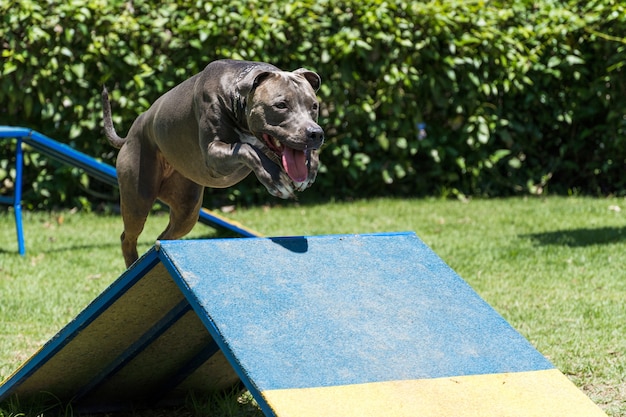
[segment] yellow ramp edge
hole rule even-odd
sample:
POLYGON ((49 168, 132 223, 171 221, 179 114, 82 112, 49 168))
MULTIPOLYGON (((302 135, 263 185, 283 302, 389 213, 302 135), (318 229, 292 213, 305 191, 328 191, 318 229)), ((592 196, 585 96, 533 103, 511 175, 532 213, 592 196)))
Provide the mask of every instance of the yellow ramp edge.
POLYGON ((313 417, 381 417, 591 417, 607 417, 605 413, 557 369, 538 371, 399 381, 313 388, 264 391, 262 394, 276 414, 282 416, 313 417))

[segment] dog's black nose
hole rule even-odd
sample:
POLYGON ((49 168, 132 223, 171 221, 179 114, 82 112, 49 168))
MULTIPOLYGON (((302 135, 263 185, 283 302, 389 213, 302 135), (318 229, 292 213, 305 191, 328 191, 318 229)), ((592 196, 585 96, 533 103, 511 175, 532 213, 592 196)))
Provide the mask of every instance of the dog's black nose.
POLYGON ((324 132, 321 127, 316 125, 314 126, 310 126, 306 128, 306 132, 307 144, 309 148, 315 149, 320 148, 324 140, 324 132))

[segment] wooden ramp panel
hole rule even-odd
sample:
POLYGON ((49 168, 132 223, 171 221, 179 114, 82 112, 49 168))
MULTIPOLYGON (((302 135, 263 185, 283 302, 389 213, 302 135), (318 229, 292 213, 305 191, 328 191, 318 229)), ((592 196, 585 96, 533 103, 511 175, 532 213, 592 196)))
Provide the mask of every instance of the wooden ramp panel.
POLYGON ((182 399, 189 391, 204 392, 227 389, 242 381, 256 399, 266 416, 288 417, 443 416, 606 416, 603 412, 521 336, 413 233, 369 235, 234 239, 160 242, 0 387, 0 399, 16 393, 22 398, 48 391, 79 408, 106 410, 135 406, 154 406, 182 399))

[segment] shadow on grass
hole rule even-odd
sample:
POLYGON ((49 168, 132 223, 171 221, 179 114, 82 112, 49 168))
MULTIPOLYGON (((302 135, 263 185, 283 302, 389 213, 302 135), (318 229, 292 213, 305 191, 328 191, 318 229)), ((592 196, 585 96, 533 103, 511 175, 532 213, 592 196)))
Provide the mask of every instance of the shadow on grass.
MULTIPOLYGON (((78 244, 58 245, 45 248, 41 250, 34 251, 32 248, 26 247, 26 256, 39 253, 55 253, 60 252, 83 251, 88 251, 115 247, 119 247, 121 245, 116 242, 114 243, 105 243, 83 244, 78 244)), ((0 248, 0 255, 8 254, 12 254, 19 256, 18 250, 16 248, 15 250, 0 248)), ((2 417, 1 413, 0 417, 2 417)))
POLYGON ((626 227, 602 227, 600 228, 584 228, 537 233, 520 235, 523 238, 528 238, 540 245, 555 245, 573 247, 581 247, 595 245, 601 245, 618 243, 626 240, 626 227))

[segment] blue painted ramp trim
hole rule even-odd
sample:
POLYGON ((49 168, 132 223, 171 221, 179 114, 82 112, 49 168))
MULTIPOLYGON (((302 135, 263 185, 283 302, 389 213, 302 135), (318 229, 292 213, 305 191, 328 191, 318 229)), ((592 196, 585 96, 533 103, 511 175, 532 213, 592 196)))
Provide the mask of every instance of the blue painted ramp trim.
POLYGON ((219 346, 213 341, 181 367, 175 375, 164 383, 160 388, 153 393, 151 403, 156 404, 171 391, 172 391, 181 384, 204 364, 217 354, 220 350, 219 346))
POLYGON ((153 248, 137 261, 133 268, 128 270, 73 320, 49 341, 0 386, 0 400, 6 398, 14 388, 18 387, 58 353, 82 331, 91 324, 130 288, 143 278, 145 274, 159 262, 157 251, 153 248))
POLYGON ((158 339, 162 334, 173 326, 190 308, 189 304, 185 299, 179 303, 156 324, 126 349, 113 361, 109 364, 88 383, 84 385, 80 391, 74 396, 73 401, 80 401, 83 397, 87 395, 99 386, 106 380, 119 371, 148 347, 158 339))
POLYGON ((180 404, 188 392, 180 386, 203 394, 213 390, 225 390, 237 384, 239 379, 225 359, 219 354, 220 350, 173 281, 160 261, 157 249, 153 247, 73 320, 48 342, 0 386, 0 401, 17 394, 21 401, 33 400, 44 405, 52 397, 54 404, 71 402, 74 409, 83 412, 108 412, 148 406, 180 404), (211 375, 216 381, 207 380, 205 375, 211 375), (137 329, 129 333, 128 328, 137 329))

